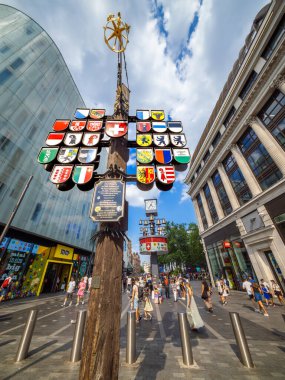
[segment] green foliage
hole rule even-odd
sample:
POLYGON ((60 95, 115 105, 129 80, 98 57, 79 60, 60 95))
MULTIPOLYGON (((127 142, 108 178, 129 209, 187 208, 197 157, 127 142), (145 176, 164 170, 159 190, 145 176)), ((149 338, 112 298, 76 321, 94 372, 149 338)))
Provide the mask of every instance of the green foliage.
POLYGON ((184 265, 187 267, 202 266, 206 266, 205 256, 203 252, 203 247, 200 240, 199 232, 198 228, 196 224, 192 223, 188 225, 184 224, 176 224, 172 222, 166 225, 166 234, 168 241, 168 249, 169 253, 167 255, 159 256, 159 262, 163 264, 167 264, 171 266, 180 267, 184 265))

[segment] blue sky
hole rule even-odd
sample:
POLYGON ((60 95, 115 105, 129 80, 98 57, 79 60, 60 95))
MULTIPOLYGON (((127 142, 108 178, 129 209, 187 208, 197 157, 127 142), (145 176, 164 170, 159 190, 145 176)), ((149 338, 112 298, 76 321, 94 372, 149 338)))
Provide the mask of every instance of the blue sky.
MULTIPOLYGON (((190 151, 193 152, 228 75, 250 29, 255 15, 268 1, 264 0, 100 0, 50 0, 46 1, 34 0, 2 0, 3 3, 13 6, 26 13, 41 25, 53 39, 59 48, 88 108, 106 108, 108 114, 112 114, 116 84, 116 56, 105 45, 103 37, 103 27, 109 14, 116 14, 120 11, 123 19, 131 25, 130 40, 126 53, 129 83, 131 91, 130 114, 135 114, 135 109, 162 109, 175 120, 182 120, 190 151)), ((133 250, 138 252, 139 219, 144 217, 144 199, 158 198, 158 215, 176 223, 190 223, 196 221, 191 200, 186 192, 187 188, 184 183, 185 173, 178 173, 178 179, 170 192, 160 192, 154 187, 150 192, 140 192, 134 184, 128 185, 127 196, 130 205, 129 214, 129 236, 133 243, 133 250)), ((135 162, 132 154, 129 166, 135 162)), ((134 130, 129 137, 134 139, 134 130)))

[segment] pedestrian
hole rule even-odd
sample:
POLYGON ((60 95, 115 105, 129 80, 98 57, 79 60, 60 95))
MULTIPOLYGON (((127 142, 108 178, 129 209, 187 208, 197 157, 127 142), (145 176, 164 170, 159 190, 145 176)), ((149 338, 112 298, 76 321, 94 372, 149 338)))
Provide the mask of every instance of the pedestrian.
POLYGON ((127 287, 127 280, 126 276, 123 276, 123 292, 126 293, 127 287))
POLYGON ((56 286, 55 290, 56 292, 60 290, 59 287, 60 282, 60 278, 57 276, 56 282, 56 286))
POLYGON ((87 287, 88 282, 88 278, 87 274, 85 274, 84 279, 85 285, 86 283, 86 289, 87 287))
POLYGON ((72 304, 72 300, 76 285, 76 282, 75 282, 73 277, 71 277, 70 282, 69 282, 65 298, 63 304, 60 306, 64 307, 66 304, 69 299, 70 301, 69 306, 73 305, 72 304))
POLYGON ((259 307, 259 312, 264 314, 264 316, 269 317, 269 316, 262 302, 262 291, 258 283, 254 282, 252 285, 253 292, 255 300, 257 303, 259 307))
POLYGON ((284 305, 285 303, 283 296, 283 294, 279 285, 273 280, 271 280, 272 287, 275 297, 276 295, 281 305, 284 305))
POLYGON ((257 305, 254 298, 254 293, 252 287, 252 282, 251 282, 249 277, 245 279, 244 279, 242 287, 245 291, 246 289, 247 294, 253 305, 254 309, 255 312, 259 312, 259 308, 258 310, 257 305))
POLYGON ((127 290, 130 294, 132 291, 132 278, 131 277, 127 277, 127 290))
POLYGON ((204 326, 204 323, 201 317, 195 301, 194 296, 193 290, 188 280, 186 280, 185 288, 186 290, 186 300, 187 300, 186 304, 186 308, 187 318, 189 322, 190 326, 191 329, 195 331, 204 326))
POLYGON ((136 313, 136 322, 139 323, 140 319, 141 319, 139 311, 139 296, 138 291, 139 293, 138 287, 139 289, 139 284, 138 279, 135 279, 135 282, 132 288, 132 295, 131 302, 132 306, 136 313))
POLYGON ((229 286, 227 285, 228 283, 224 281, 222 287, 223 291, 223 295, 224 301, 223 305, 226 305, 228 303, 229 291, 229 286))
POLYGON ((223 280, 217 279, 216 284, 217 288, 221 303, 223 305, 225 301, 223 294, 223 280))
POLYGON ((160 292, 157 286, 158 285, 154 285, 154 302, 155 304, 159 304, 159 300, 160 292))
POLYGON ((84 277, 82 277, 80 283, 79 281, 77 296, 77 301, 76 306, 78 306, 81 299, 81 301, 83 306, 84 302, 84 294, 86 287, 86 282, 84 281, 84 277))
POLYGON ((88 293, 90 293, 92 284, 92 277, 91 275, 88 279, 88 293))
POLYGON ((181 299, 184 300, 186 299, 186 291, 184 281, 182 277, 180 280, 180 287, 181 295, 181 299))
POLYGON ((165 293, 165 297, 169 299, 170 298, 169 283, 169 278, 166 276, 165 275, 164 281, 165 293))
POLYGON ((177 288, 175 280, 171 280, 171 284, 172 292, 173 292, 174 302, 177 302, 177 288))
POLYGON ((213 308, 211 296, 211 288, 208 284, 206 280, 203 280, 201 286, 201 297, 204 301, 206 307, 208 311, 212 313, 213 312, 213 308))
POLYGON ((153 311, 153 307, 151 303, 150 296, 150 291, 147 283, 144 288, 144 320, 152 320, 152 316, 151 312, 153 311))
POLYGON ((10 273, 4 280, 1 286, 1 290, 0 303, 4 300, 9 292, 9 290, 12 284, 13 274, 14 273, 10 273))
POLYGON ((273 300, 273 299, 272 295, 270 291, 269 284, 262 279, 260 281, 260 286, 263 293, 263 294, 266 304, 267 308, 270 305, 274 307, 275 307, 273 300))

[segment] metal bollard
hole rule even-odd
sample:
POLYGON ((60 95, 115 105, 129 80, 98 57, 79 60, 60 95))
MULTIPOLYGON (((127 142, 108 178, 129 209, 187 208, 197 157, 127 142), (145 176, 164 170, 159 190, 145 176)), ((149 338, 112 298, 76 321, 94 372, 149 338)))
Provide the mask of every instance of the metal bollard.
POLYGON ((243 365, 249 368, 253 368, 254 364, 251 356, 247 342, 247 340, 242 326, 239 314, 235 312, 230 312, 230 317, 235 337, 241 356, 242 362, 243 365))
POLYGON ((85 310, 79 310, 77 314, 76 324, 74 334, 73 343, 70 357, 70 361, 72 362, 76 362, 80 360, 81 358, 82 345, 84 332, 84 328, 85 324, 87 311, 85 310))
POLYGON ((17 352, 15 361, 18 362, 25 359, 28 355, 29 348, 31 341, 33 333, 37 318, 38 310, 31 310, 28 317, 26 324, 17 352))
POLYGON ((180 336, 182 345, 182 349, 183 361, 184 365, 189 366, 193 365, 194 363, 193 355, 192 350, 189 333, 189 326, 186 313, 185 312, 176 313, 178 314, 179 327, 180 331, 180 336))
POLYGON ((127 316, 127 335, 126 356, 126 363, 129 364, 133 364, 136 360, 136 312, 134 311, 128 311, 127 316))

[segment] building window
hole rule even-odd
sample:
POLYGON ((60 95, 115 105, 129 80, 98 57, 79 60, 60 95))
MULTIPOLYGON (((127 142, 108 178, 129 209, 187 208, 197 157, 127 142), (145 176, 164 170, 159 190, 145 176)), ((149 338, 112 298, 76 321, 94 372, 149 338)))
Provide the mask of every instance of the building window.
POLYGON ((234 115, 236 110, 234 106, 232 106, 232 108, 230 110, 223 123, 226 128, 227 128, 227 127, 232 119, 234 115))
POLYGON ((202 169, 201 164, 200 164, 197 169, 196 174, 198 175, 201 171, 202 169))
POLYGON ((285 118, 283 117, 278 123, 272 126, 271 131, 271 132, 276 139, 280 144, 285 151, 285 118))
POLYGON ((203 159, 204 163, 206 163, 210 156, 210 154, 209 149, 204 156, 203 159))
POLYGON ((10 70, 6 68, 7 69, 2 70, 0 73, 0 85, 3 85, 12 75, 12 74, 11 70, 10 70))
POLYGON ((221 179, 220 175, 218 171, 217 171, 213 174, 212 179, 213 183, 215 188, 222 207, 223 211, 225 215, 229 215, 232 211, 232 207, 221 179))
POLYGON ((226 172, 233 187, 233 189, 241 205, 245 204, 246 203, 252 198, 252 194, 249 188, 239 167, 238 166, 234 157, 232 154, 229 154, 225 160, 223 162, 224 167, 226 172))
POLYGON ((212 142, 213 149, 214 148, 215 148, 220 140, 221 138, 221 133, 218 131, 212 142))
POLYGON ((202 200, 200 194, 198 194, 197 199, 196 197, 197 201, 197 202, 200 214, 204 229, 207 229, 208 227, 208 225, 204 209, 202 202, 202 200))
POLYGON ((203 188, 204 193, 209 209, 212 220, 215 223, 217 223, 219 219, 217 213, 216 209, 208 184, 206 184, 203 188))
POLYGON ((285 15, 284 15, 277 27, 275 31, 269 41, 261 56, 265 59, 268 60, 272 54, 279 42, 284 34, 285 30, 285 15))
POLYGON ((285 96, 281 91, 277 90, 276 90, 261 110, 258 115, 258 116, 263 123, 267 126, 283 108, 285 104, 285 96))
POLYGON ((0 48, 0 52, 3 54, 10 50, 10 48, 5 42, 0 48))
POLYGON ((253 70, 249 76, 240 93, 239 96, 242 100, 245 98, 252 86, 256 79, 258 75, 257 73, 253 70))
POLYGON ((252 128, 248 128, 245 133, 238 142, 238 144, 243 154, 251 168, 260 185, 263 190, 265 190, 274 184, 282 178, 282 174, 272 159, 268 152, 260 141, 255 133, 252 128))
POLYGON ((41 203, 37 203, 35 209, 31 218, 31 220, 35 222, 36 221, 38 220, 40 214, 41 208, 42 210, 42 205, 41 203))
POLYGON ((21 58, 17 58, 10 66, 15 70, 21 66, 21 64, 22 66, 24 62, 21 58))

